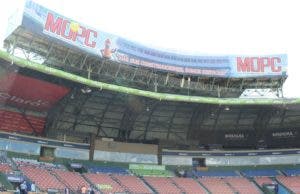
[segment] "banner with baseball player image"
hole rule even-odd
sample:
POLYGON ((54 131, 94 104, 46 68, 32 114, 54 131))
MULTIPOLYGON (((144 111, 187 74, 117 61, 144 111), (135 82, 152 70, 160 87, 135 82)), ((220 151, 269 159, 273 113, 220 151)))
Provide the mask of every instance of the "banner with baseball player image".
POLYGON ((250 77, 287 77, 287 54, 252 56, 243 56, 231 55, 217 56, 213 55, 209 56, 184 54, 180 52, 172 52, 158 48, 152 48, 109 33, 104 32, 78 22, 63 16, 40 5, 30 0, 26 0, 22 21, 22 27, 54 41, 57 41, 63 45, 74 47, 83 51, 89 54, 98 56, 132 66, 139 66, 152 69, 186 75, 199 75, 211 77, 231 77, 235 78, 250 77))

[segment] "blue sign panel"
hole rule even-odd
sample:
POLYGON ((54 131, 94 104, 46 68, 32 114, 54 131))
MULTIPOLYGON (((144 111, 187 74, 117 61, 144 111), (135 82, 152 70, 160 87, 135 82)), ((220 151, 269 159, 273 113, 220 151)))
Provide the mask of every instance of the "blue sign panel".
POLYGON ((24 11, 22 26, 34 32, 57 41, 62 44, 75 47, 82 50, 87 53, 129 65, 145 67, 157 70, 189 75, 199 75, 213 77, 234 77, 238 78, 243 77, 285 77, 287 73, 287 55, 283 54, 275 55, 251 56, 238 56, 234 55, 224 56, 214 56, 188 55, 175 53, 160 49, 152 48, 125 39, 109 33, 103 32, 63 16, 39 5, 31 1, 27 1, 24 11))

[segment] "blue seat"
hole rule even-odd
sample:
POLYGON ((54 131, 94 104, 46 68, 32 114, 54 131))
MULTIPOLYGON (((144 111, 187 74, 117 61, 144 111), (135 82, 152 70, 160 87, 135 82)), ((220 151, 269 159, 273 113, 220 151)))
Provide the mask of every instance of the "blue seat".
POLYGON ((300 169, 286 169, 284 170, 280 170, 287 176, 296 176, 300 175, 300 169))
POLYGON ((194 171, 194 175, 198 177, 233 177, 240 176, 234 171, 194 171))
POLYGON ((254 170, 245 170, 241 171, 242 174, 247 177, 258 177, 263 176, 274 177, 280 174, 274 169, 256 169, 254 170))
POLYGON ((127 169, 121 167, 117 167, 101 166, 92 166, 88 167, 88 170, 93 173, 98 173, 115 174, 120 174, 125 175, 129 174, 127 170, 127 169))

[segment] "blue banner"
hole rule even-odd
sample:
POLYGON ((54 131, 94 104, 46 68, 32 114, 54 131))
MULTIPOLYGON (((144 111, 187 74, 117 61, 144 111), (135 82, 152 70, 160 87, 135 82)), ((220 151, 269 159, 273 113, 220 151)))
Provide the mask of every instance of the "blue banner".
POLYGON ((200 75, 212 77, 283 77, 287 76, 287 55, 283 54, 276 55, 250 56, 203 56, 189 55, 174 53, 160 49, 147 47, 138 43, 119 37, 109 33, 103 32, 63 16, 39 5, 30 0, 26 2, 22 23, 23 27, 52 39, 54 39, 64 44, 78 48, 88 53, 129 65, 140 66, 157 70, 189 75, 200 75))

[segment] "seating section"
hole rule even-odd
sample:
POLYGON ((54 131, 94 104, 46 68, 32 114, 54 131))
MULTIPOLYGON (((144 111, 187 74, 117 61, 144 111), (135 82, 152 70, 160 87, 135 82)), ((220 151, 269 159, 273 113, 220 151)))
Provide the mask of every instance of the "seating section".
POLYGON ((274 182, 271 178, 267 177, 255 177, 254 180, 258 185, 262 187, 264 184, 272 184, 274 182))
POLYGON ((166 194, 181 194, 183 191, 178 188, 172 181, 170 178, 160 177, 144 177, 144 179, 156 192, 166 194))
POLYGON ((89 187, 89 183, 78 173, 76 172, 72 172, 60 170, 55 170, 53 171, 60 181, 61 181, 69 188, 74 191, 76 191, 83 187, 84 185, 87 189, 89 187))
POLYGON ((195 171, 193 172, 196 177, 233 177, 240 176, 234 171, 195 171))
POLYGON ((258 170, 245 170, 241 171, 242 174, 247 177, 256 177, 263 176, 274 177, 280 174, 275 170, 273 169, 260 169, 258 170))
POLYGON ((51 170, 54 169, 65 169, 65 166, 64 166, 60 164, 56 164, 44 162, 40 162, 36 160, 32 159, 18 158, 12 158, 13 161, 19 166, 25 166, 29 165, 30 166, 36 166, 42 168, 51 170))
POLYGON ((88 173, 83 175, 102 192, 101 193, 107 194, 114 193, 125 193, 125 189, 123 188, 116 182, 107 174, 94 174, 88 173))
POLYGON ((172 180, 185 194, 206 194, 207 192, 202 186, 193 179, 191 178, 183 178, 176 177, 172 178, 172 180))
POLYGON ((54 175, 50 174, 50 173, 48 170, 34 166, 28 166, 20 166, 19 168, 24 174, 27 177, 32 181, 33 181, 36 183, 37 187, 44 191, 48 190, 49 189, 63 190, 65 187, 54 175))
POLYGON ((219 193, 226 194, 234 194, 234 192, 230 187, 223 179, 214 177, 206 177, 204 178, 200 178, 198 179, 201 184, 211 192, 209 193, 216 194, 221 194, 219 193))
POLYGON ((300 174, 300 169, 286 169, 281 171, 287 176, 299 176, 300 174))
POLYGON ((10 165, 6 163, 2 163, 4 164, 0 164, 0 172, 7 174, 13 171, 12 170, 12 169, 10 165))
MULTIPOLYGON (((97 193, 101 192, 105 194, 116 193, 150 194, 154 193, 171 194, 206 194, 210 193, 215 194, 233 194, 237 193, 242 194, 260 194, 263 192, 259 189, 265 184, 272 184, 278 182, 296 194, 300 194, 300 178, 298 169, 293 169, 283 170, 282 173, 289 176, 282 175, 276 170, 245 170, 240 173, 233 171, 190 171, 197 175, 199 179, 178 177, 160 177, 144 176, 141 178, 133 175, 129 175, 127 170, 121 167, 114 167, 102 166, 88 168, 94 173, 86 173, 82 175, 80 173, 67 171, 63 165, 57 164, 40 162, 34 159, 12 158, 12 160, 17 166, 20 171, 31 181, 35 182, 38 188, 42 191, 46 191, 50 189, 62 191, 67 187, 74 193, 84 186, 88 188, 91 186, 98 189, 97 193), (253 181, 257 183, 256 185, 253 181)), ((5 173, 12 172, 11 165, 6 162, 11 161, 4 157, 0 157, 0 172, 5 173)), ((166 170, 132 169, 130 170, 142 172, 148 171, 144 174, 153 175, 159 172, 161 176, 166 170)))
POLYGON ((247 178, 241 177, 227 177, 223 179, 225 180, 225 182, 229 184, 233 189, 236 193, 243 194, 250 194, 248 193, 254 194, 258 194, 262 193, 260 191, 253 182, 250 182, 247 178))
POLYGON ((152 192, 151 190, 142 180, 135 176, 123 175, 116 175, 114 176, 124 188, 131 193, 146 194, 151 194, 152 192))
POLYGON ((26 133, 32 133, 34 128, 37 133, 42 133, 45 123, 45 118, 33 116, 26 115, 22 115, 21 113, 4 110, 0 110, 0 130, 12 132, 15 131, 26 133))
POLYGON ((102 173, 113 174, 117 174, 128 175, 129 174, 127 170, 124 168, 120 167, 116 167, 102 166, 90 166, 88 167, 87 167, 89 171, 89 172, 94 173, 102 173))
POLYGON ((300 177, 296 176, 292 177, 281 176, 277 176, 276 179, 286 187, 292 191, 296 194, 300 194, 300 177))

